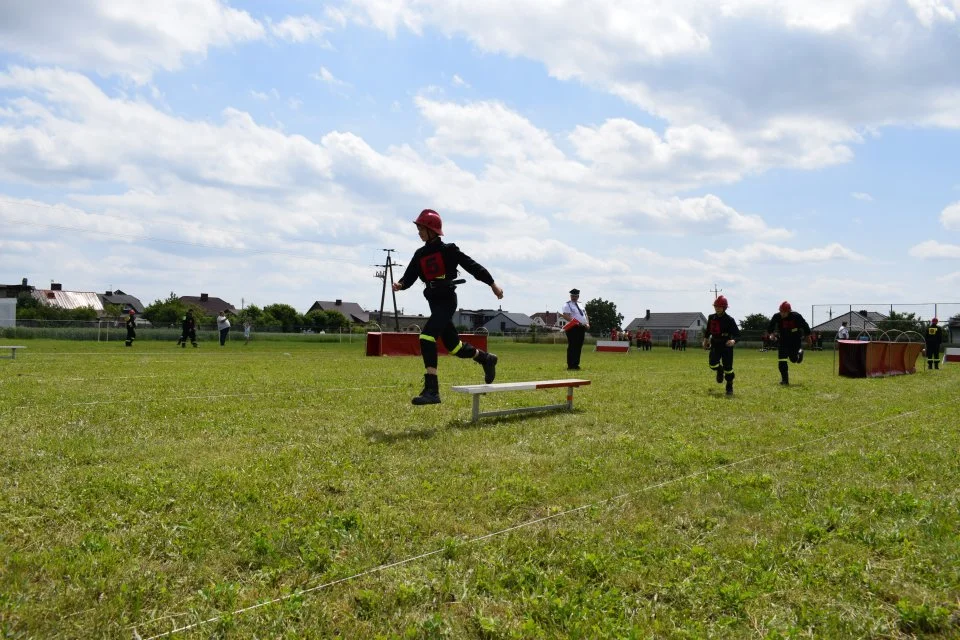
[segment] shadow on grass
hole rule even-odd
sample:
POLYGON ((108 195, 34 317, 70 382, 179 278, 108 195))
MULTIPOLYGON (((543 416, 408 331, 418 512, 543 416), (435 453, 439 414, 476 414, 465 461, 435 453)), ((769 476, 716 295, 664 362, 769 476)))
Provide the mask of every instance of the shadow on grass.
POLYGON ((454 419, 449 421, 441 427, 428 427, 420 429, 406 429, 401 431, 389 432, 378 429, 366 429, 361 433, 371 444, 390 444, 413 440, 427 440, 432 438, 440 432, 448 430, 477 430, 528 422, 533 418, 548 416, 564 415, 577 416, 584 414, 583 410, 575 409, 571 411, 560 410, 548 412, 533 412, 487 418, 481 418, 478 422, 473 422, 468 419, 454 419))

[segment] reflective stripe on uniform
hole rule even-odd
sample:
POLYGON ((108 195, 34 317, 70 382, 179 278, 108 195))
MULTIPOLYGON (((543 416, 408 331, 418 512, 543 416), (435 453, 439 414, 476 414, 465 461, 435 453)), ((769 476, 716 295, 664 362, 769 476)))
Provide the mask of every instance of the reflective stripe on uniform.
POLYGON ((461 342, 458 342, 457 346, 452 350, 450 352, 451 356, 456 354, 460 351, 463 346, 462 340, 461 342))
POLYGON ((436 338, 432 336, 425 334, 421 333, 418 339, 436 343, 436 338))

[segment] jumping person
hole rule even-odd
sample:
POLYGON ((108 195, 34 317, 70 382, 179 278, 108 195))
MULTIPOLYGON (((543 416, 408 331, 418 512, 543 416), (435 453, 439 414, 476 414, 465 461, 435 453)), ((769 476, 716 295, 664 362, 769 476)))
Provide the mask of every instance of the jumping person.
POLYGON ((130 308, 126 321, 126 328, 127 334, 125 344, 126 347, 131 347, 136 337, 135 324, 135 310, 130 308))
POLYGON ((943 340, 943 329, 938 324, 938 318, 932 318, 931 322, 926 332, 925 339, 925 349, 927 357, 927 368, 939 370, 941 345, 943 340))
POLYGON ((198 347, 196 335, 196 323, 192 309, 187 311, 182 320, 182 333, 177 343, 184 349, 189 338, 193 347, 198 347))
POLYGON ((705 349, 709 349, 708 361, 710 368, 715 370, 717 383, 723 383, 726 379, 726 395, 733 396, 733 381, 735 377, 733 366, 733 348, 740 335, 740 330, 735 320, 726 313, 728 302, 723 295, 717 297, 713 305, 715 312, 708 316, 703 345, 705 349))
POLYGON ((798 364, 802 363, 804 355, 802 347, 804 338, 810 334, 810 327, 803 317, 797 312, 792 311, 792 307, 788 301, 783 301, 779 307, 779 312, 772 317, 767 328, 768 333, 779 332, 778 366, 781 376, 780 385, 789 385, 789 361, 798 364))
POLYGON ((568 343, 566 357, 568 370, 580 370, 581 353, 587 329, 589 328, 589 321, 585 309, 581 308, 578 302, 581 290, 574 288, 569 291, 570 299, 562 306, 561 313, 568 324, 564 328, 568 343))
POLYGON ((424 296, 428 302, 431 314, 419 337, 422 356, 425 367, 424 387, 420 394, 411 400, 414 405, 436 404, 441 402, 437 372, 438 358, 436 339, 441 339, 448 352, 460 358, 472 358, 483 367, 485 384, 494 382, 497 356, 480 350, 468 343, 462 342, 452 320, 457 307, 456 285, 464 281, 456 281, 459 266, 478 280, 490 286, 497 299, 503 299, 503 292, 486 269, 464 253, 453 243, 447 244, 442 241, 442 221, 436 210, 424 209, 414 221, 424 245, 416 251, 403 276, 393 286, 394 291, 404 290, 412 286, 419 277, 425 283, 424 296))

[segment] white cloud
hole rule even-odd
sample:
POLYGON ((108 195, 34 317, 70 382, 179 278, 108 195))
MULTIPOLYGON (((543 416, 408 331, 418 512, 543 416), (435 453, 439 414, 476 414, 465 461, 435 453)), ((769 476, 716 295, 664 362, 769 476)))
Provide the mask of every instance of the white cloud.
MULTIPOLYGON (((482 51, 541 61, 555 78, 578 81, 618 95, 666 121, 675 134, 696 135, 735 157, 737 168, 760 170, 772 165, 811 169, 850 160, 864 130, 902 123, 960 128, 960 81, 954 61, 960 58, 960 42, 946 25, 954 24, 957 0, 856 0, 841 3, 830 0, 729 0, 713 3, 691 0, 661 3, 512 0, 490 0, 480 3, 463 0, 353 0, 341 11, 348 18, 392 34, 403 28, 418 34, 431 27, 450 37, 464 37, 482 51)), ((659 144, 671 145, 670 135, 660 135, 659 144)))
POLYGON ((944 228, 951 230, 960 230, 960 200, 944 208, 940 215, 940 221, 944 228))
POLYGON ((319 72, 310 75, 312 78, 333 86, 340 87, 349 87, 350 84, 337 78, 325 67, 321 66, 319 72))
POLYGON ((752 243, 740 249, 731 249, 720 252, 704 251, 710 260, 723 265, 761 263, 806 264, 833 261, 862 261, 867 258, 837 243, 832 243, 823 247, 801 250, 764 243, 752 243))
POLYGON ((275 89, 271 89, 270 92, 262 92, 254 90, 250 90, 250 95, 254 98, 261 101, 268 101, 272 98, 273 99, 279 99, 279 92, 275 89))
POLYGON ((125 0, 121 2, 105 2, 97 0, 43 0, 32 2, 0 2, 0 49, 20 55, 34 62, 96 71, 103 75, 120 75, 145 84, 156 70, 174 71, 181 68, 188 57, 204 57, 209 49, 264 38, 264 27, 246 12, 232 8, 220 0, 125 0))
POLYGON ((916 258, 925 259, 955 259, 960 258, 960 246, 956 245, 943 243, 933 240, 929 240, 913 246, 909 251, 909 255, 916 258))
POLYGON ((870 194, 862 192, 851 192, 851 196, 855 199, 867 202, 872 202, 874 199, 870 194))
POLYGON ((471 88, 471 85, 462 78, 457 74, 454 74, 451 82, 454 86, 467 88, 471 88))
POLYGON ((269 26, 273 35, 286 41, 298 43, 310 40, 320 40, 323 45, 330 46, 324 37, 332 29, 309 16, 288 16, 280 22, 269 26))

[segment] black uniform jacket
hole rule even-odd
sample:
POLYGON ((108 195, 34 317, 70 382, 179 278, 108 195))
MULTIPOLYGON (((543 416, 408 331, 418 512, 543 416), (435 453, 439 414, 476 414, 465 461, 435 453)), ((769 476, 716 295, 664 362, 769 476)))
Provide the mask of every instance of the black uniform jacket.
POLYGON ((791 310, 785 318, 779 312, 774 315, 769 324, 767 329, 768 333, 776 332, 779 333, 781 342, 793 343, 797 342, 801 342, 803 337, 810 334, 810 327, 803 317, 798 313, 791 310))
POLYGON ((437 297, 448 294, 454 289, 448 283, 456 279, 459 266, 485 284, 492 285, 494 280, 490 273, 482 266, 464 253, 454 243, 446 244, 439 238, 435 238, 416 251, 410 263, 399 281, 402 289, 406 289, 412 286, 418 278, 426 283, 424 294, 425 298, 437 297))
POLYGON ((927 344, 939 346, 942 342, 943 338, 943 330, 941 326, 931 326, 926 329, 925 341, 927 344))
POLYGON ((705 332, 705 337, 710 338, 712 348, 717 349, 724 347, 727 340, 734 339, 738 339, 740 335, 740 331, 736 322, 732 317, 725 313, 722 316, 715 313, 708 316, 705 332))

